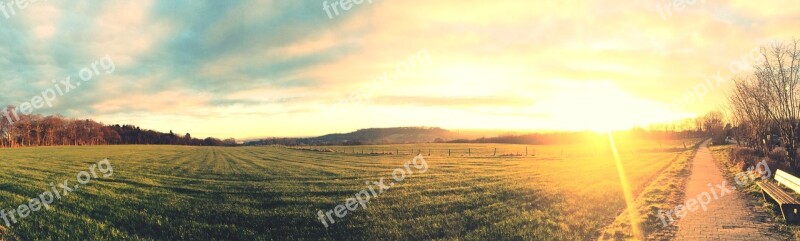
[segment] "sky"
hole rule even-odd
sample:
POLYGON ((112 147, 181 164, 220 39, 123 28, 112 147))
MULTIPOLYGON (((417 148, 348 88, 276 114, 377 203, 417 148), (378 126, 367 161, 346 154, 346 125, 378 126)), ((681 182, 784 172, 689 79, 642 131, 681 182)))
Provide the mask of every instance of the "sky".
POLYGON ((242 138, 282 136, 311 136, 373 127, 434 126, 452 129, 574 130, 620 129, 690 117, 723 107, 731 76, 746 74, 753 50, 764 45, 793 39, 800 24, 800 2, 781 0, 664 1, 526 0, 479 1, 475 0, 404 1, 366 0, 361 1, 287 0, 190 1, 178 0, 40 1, 16 3, 4 0, 0 12, 0 101, 5 106, 33 103, 38 95, 50 103, 30 111, 35 114, 59 114, 74 118, 90 118, 108 124, 133 124, 160 131, 188 132, 197 137, 242 138))

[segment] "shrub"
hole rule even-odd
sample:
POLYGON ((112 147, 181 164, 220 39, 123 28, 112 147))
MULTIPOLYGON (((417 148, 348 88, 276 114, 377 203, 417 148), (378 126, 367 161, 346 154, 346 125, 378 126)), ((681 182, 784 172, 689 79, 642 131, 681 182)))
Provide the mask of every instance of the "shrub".
POLYGON ((787 161, 778 161, 771 159, 767 159, 767 164, 770 168, 774 175, 777 169, 783 170, 790 173, 794 173, 791 169, 791 164, 787 161))
POLYGON ((779 148, 775 147, 771 152, 769 152, 767 156, 771 159, 779 163, 784 162, 788 163, 790 160, 788 153, 784 148, 779 148))
POLYGON ((730 163, 737 166, 743 166, 748 163, 748 159, 751 162, 756 159, 757 155, 757 154, 753 149, 747 148, 732 148, 729 153, 730 163))
POLYGON ((776 148, 769 152, 766 157, 762 157, 758 152, 748 148, 735 148, 730 150, 729 156, 731 164, 737 167, 738 170, 744 171, 754 166, 762 160, 766 159, 768 165, 773 172, 777 169, 788 171, 790 171, 790 159, 787 152, 784 148, 776 148))

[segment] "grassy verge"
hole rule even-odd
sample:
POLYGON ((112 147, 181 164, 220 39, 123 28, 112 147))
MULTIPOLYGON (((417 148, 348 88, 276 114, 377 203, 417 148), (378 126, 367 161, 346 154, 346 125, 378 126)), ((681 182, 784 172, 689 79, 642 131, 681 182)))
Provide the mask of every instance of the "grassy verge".
MULTIPOLYGON (((800 226, 796 225, 787 225, 780 213, 779 209, 776 204, 764 201, 760 188, 755 184, 758 182, 747 182, 744 186, 737 188, 737 191, 742 192, 747 199, 747 203, 753 208, 770 214, 772 215, 771 220, 778 224, 779 231, 787 233, 793 236, 795 240, 800 240, 800 226)), ((731 161, 730 153, 733 149, 738 148, 734 145, 726 145, 722 146, 714 146, 710 147, 713 156, 725 176, 726 179, 730 180, 734 180, 735 175, 743 171, 743 168, 741 164, 737 164, 731 161)), ((773 176, 776 171, 776 168, 770 166, 773 176)))
MULTIPOLYGON (((639 218, 638 225, 643 232, 645 240, 662 240, 671 238, 677 229, 672 225, 664 227, 657 215, 658 210, 668 210, 683 202, 685 186, 691 173, 691 161, 695 155, 698 147, 700 143, 698 142, 691 150, 687 150, 677 155, 670 165, 663 170, 654 181, 649 184, 635 200, 636 213, 639 218)), ((599 240, 628 240, 635 239, 631 231, 631 221, 626 209, 615 219, 613 223, 605 228, 599 240)))

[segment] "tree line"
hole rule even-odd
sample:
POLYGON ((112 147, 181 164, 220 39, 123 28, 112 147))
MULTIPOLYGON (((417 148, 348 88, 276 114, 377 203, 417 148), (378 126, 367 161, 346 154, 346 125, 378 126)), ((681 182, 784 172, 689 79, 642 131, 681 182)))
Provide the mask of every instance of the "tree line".
MULTIPOLYGON (((398 127, 396 128, 380 128, 362 129, 354 132, 342 134, 331 134, 318 137, 304 138, 270 138, 251 141, 244 143, 249 145, 320 146, 337 145, 348 146, 386 144, 432 143, 483 143, 548 145, 592 142, 596 140, 598 133, 587 131, 571 132, 534 133, 511 135, 501 135, 494 137, 466 138, 462 135, 438 127, 398 127)), ((635 128, 629 131, 616 131, 614 135, 623 134, 640 139, 663 140, 668 140, 706 137, 710 132, 718 133, 722 129, 721 125, 723 121, 720 115, 710 114, 703 117, 686 119, 678 122, 651 125, 646 128, 635 128)))
POLYGON ((164 133, 151 130, 146 130, 134 125, 107 125, 88 119, 72 119, 57 115, 48 116, 18 113, 14 106, 9 106, 2 110, 3 116, 0 116, 0 147, 6 147, 61 146, 139 144, 187 145, 200 146, 227 146, 236 145, 236 140, 231 138, 223 140, 211 137, 203 139, 193 138, 188 132, 184 135, 177 135, 172 132, 164 133))

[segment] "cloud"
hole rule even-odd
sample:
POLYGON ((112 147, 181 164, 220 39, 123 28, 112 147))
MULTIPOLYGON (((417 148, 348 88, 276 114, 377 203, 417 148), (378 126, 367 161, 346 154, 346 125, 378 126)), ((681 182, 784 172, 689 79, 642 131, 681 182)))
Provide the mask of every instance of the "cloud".
MULTIPOLYGON (((601 1, 597 0, 537 1, 380 1, 360 5, 330 20, 319 1, 244 0, 240 1, 130 1, 40 1, 9 19, 0 19, 0 103, 16 104, 52 85, 51 80, 77 75, 78 71, 107 54, 115 60, 117 72, 92 81, 51 109, 41 110, 41 114, 63 113, 76 117, 92 117, 108 122, 128 121, 162 130, 191 123, 191 128, 217 129, 197 134, 241 136, 253 132, 225 126, 223 121, 247 120, 248 124, 268 123, 268 127, 258 127, 258 131, 277 135, 307 135, 336 131, 383 125, 438 125, 455 128, 569 128, 558 124, 570 111, 559 112, 556 107, 583 110, 581 105, 570 106, 572 95, 594 96, 591 89, 566 87, 560 83, 581 86, 602 81, 614 84, 607 90, 643 106, 628 106, 635 109, 652 108, 667 104, 710 75, 727 70, 729 64, 758 45, 795 36, 791 27, 800 24, 798 4, 728 0, 692 5, 665 18, 656 10, 668 1, 601 1), (424 48, 430 53, 434 63, 380 86, 371 98, 344 113, 328 117, 325 108, 354 93, 378 77, 397 75, 397 65, 424 48), (407 117, 425 114, 425 119, 407 117)), ((715 107, 722 98, 711 98, 706 102, 690 106, 689 111, 697 114, 715 107)), ((592 100, 575 99, 575 103, 592 104, 592 100)), ((633 117, 638 124, 650 119, 633 117)))
POLYGON ((93 109, 101 113, 116 113, 114 112, 143 111, 149 113, 162 113, 185 114, 190 114, 207 107, 210 97, 205 94, 197 94, 173 90, 161 91, 163 92, 141 94, 127 95, 123 98, 108 99, 92 105, 93 109))
POLYGON ((374 99, 373 103, 379 105, 398 105, 415 106, 438 107, 448 108, 471 107, 500 107, 529 106, 533 104, 531 100, 518 97, 496 96, 488 96, 482 97, 474 96, 452 97, 426 96, 382 96, 374 99))

